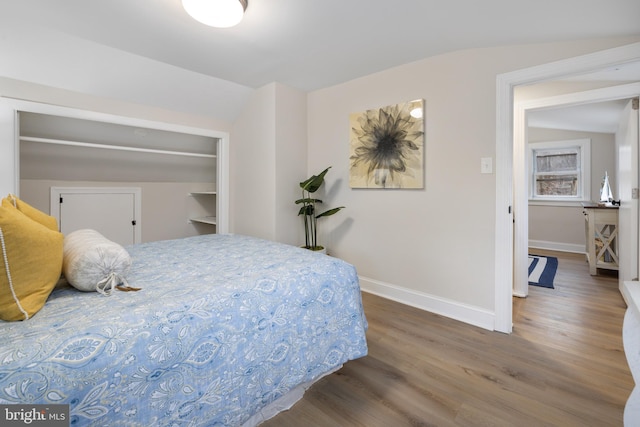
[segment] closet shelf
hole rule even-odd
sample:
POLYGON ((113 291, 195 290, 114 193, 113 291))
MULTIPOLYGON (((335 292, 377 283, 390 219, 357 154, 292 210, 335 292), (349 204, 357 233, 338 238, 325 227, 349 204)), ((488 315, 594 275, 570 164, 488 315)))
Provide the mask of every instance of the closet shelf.
POLYGON ((206 216, 204 217, 190 218, 190 221, 195 222, 213 225, 216 225, 216 217, 212 216, 206 216))
POLYGON ((147 153, 171 155, 210 158, 216 158, 215 154, 196 153, 167 150, 162 150, 136 147, 101 144, 77 141, 62 140, 58 139, 21 136, 19 140, 27 142, 35 142, 52 144, 74 146, 93 148, 116 150, 125 151, 130 151, 147 153))

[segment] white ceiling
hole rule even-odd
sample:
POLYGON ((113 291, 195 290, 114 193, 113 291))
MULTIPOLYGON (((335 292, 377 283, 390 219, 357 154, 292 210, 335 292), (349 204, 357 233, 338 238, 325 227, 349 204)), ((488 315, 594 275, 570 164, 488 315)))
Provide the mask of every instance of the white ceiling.
MULTIPOLYGON (((564 41, 594 38, 640 36, 640 0, 542 0, 534 1, 488 0, 250 0, 244 20, 236 28, 214 29, 196 22, 183 11, 180 0, 18 0, 0 0, 0 22, 22 22, 41 27, 250 88, 258 88, 267 83, 278 82, 306 91, 316 90, 413 61, 456 50, 518 44, 564 41)), ((639 70, 635 67, 630 78, 638 80, 639 70)))
MULTIPOLYGON (((627 98, 603 102, 597 102, 565 107, 549 108, 530 111, 527 116, 529 126, 545 128, 606 133, 616 133, 622 112, 628 102, 627 98)), ((569 77, 561 81, 571 83, 584 83, 593 82, 600 86, 610 86, 640 81, 640 61, 637 61, 582 75, 569 77)))
POLYGON ((527 117, 529 126, 533 127, 568 130, 582 131, 604 133, 616 133, 623 109, 629 100, 622 99, 613 101, 584 104, 576 106, 552 108, 530 112, 527 117))
POLYGON ((0 12, 13 20, 25 20, 95 42, 194 71, 255 88, 275 81, 306 91, 322 88, 395 66, 454 50, 514 44, 534 43, 640 34, 640 0, 546 0, 530 1, 494 0, 250 0, 244 20, 236 28, 214 29, 196 22, 185 13, 179 0, 107 0, 99 1, 77 0, 0 0, 0 12))

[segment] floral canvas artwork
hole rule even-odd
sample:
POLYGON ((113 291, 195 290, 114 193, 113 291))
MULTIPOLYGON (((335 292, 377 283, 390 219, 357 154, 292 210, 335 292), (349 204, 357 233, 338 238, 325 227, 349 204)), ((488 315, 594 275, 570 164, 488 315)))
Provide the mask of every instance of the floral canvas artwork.
POLYGON ((415 100, 407 102, 351 114, 349 118, 350 126, 350 188, 424 188, 424 100, 415 100))

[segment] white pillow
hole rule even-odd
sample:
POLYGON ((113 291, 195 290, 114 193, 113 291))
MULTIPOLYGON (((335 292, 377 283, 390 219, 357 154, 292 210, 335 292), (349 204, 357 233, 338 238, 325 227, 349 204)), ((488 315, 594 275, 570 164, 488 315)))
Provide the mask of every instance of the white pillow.
POLYGON ((97 291, 104 295, 109 295, 114 287, 122 283, 128 286, 125 277, 131 265, 131 258, 127 251, 120 245, 107 239, 98 232, 91 229, 83 229, 72 232, 65 236, 64 240, 62 272, 69 284, 82 291, 97 291))

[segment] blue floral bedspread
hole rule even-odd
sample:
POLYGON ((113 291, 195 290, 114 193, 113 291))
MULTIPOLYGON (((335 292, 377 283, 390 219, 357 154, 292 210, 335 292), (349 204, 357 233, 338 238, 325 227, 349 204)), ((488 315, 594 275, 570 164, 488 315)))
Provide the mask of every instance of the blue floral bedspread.
POLYGON ((183 239, 147 243, 126 247, 132 258, 132 267, 127 277, 130 286, 142 288, 137 292, 115 292, 108 297, 95 293, 83 293, 65 284, 54 290, 44 308, 31 319, 23 322, 0 322, 0 403, 70 404, 71 425, 94 426, 240 426, 255 413, 299 384, 312 380, 350 360, 367 355, 366 324, 355 267, 341 260, 295 247, 239 235, 205 235, 183 239))

